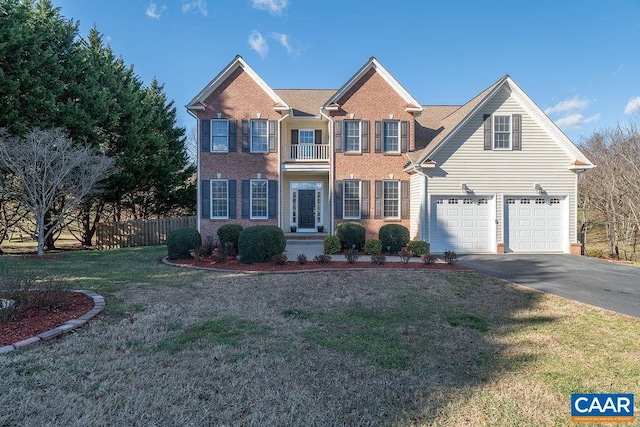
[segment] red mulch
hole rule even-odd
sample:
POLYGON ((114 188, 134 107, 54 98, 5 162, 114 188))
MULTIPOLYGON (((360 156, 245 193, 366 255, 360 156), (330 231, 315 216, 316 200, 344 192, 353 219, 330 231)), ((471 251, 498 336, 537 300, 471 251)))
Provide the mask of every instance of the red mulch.
POLYGON ((464 267, 456 265, 450 265, 445 263, 429 264, 411 262, 407 264, 400 262, 387 262, 383 265, 377 265, 370 262, 359 261, 353 264, 343 261, 332 261, 327 264, 320 264, 312 260, 301 266, 297 261, 289 261, 284 265, 276 265, 272 262, 253 264, 243 264, 233 257, 229 257, 225 262, 219 263, 214 262, 211 258, 206 258, 202 261, 198 261, 194 259, 184 260, 170 260, 171 263, 200 267, 239 271, 280 272, 325 270, 334 269, 379 269, 402 268, 411 268, 429 270, 464 270, 464 267))
POLYGON ((40 310, 34 303, 30 302, 25 308, 20 310, 16 315, 16 319, 5 323, 0 321, 0 346, 8 345, 37 335, 62 325, 69 320, 77 318, 85 314, 92 309, 94 305, 92 299, 81 293, 75 292, 64 292, 64 300, 62 304, 62 308, 55 310, 40 310))

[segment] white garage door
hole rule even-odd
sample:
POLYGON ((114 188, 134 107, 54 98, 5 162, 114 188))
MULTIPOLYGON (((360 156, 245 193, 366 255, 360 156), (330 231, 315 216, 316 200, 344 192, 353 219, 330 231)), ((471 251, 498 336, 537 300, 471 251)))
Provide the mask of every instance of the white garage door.
POLYGON ((542 197, 538 196, 532 197, 521 196, 515 197, 505 196, 505 222, 507 226, 505 230, 505 251, 512 252, 563 252, 566 246, 567 228, 568 222, 566 212, 566 197, 542 197))
POLYGON ((478 196, 432 196, 432 202, 429 234, 430 238, 431 252, 440 253, 446 250, 452 250, 458 253, 481 253, 494 252, 495 245, 493 242, 495 234, 494 216, 495 204, 491 196, 484 197, 478 196))

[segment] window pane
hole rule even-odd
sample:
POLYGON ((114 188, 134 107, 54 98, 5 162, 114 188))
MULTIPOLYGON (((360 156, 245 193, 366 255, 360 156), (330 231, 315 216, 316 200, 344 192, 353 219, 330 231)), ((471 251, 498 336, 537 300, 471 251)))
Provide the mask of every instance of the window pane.
POLYGON ((228 215, 228 182, 225 180, 213 180, 211 183, 211 197, 212 201, 211 214, 212 218, 226 218, 228 215))
POLYGON ((511 147, 510 140, 510 116, 494 116, 494 148, 499 148, 508 149, 511 147))
POLYGON ((211 124, 212 144, 212 151, 228 151, 228 120, 212 120, 211 124))
POLYGON ((267 180, 252 180, 251 183, 251 218, 267 218, 268 214, 267 209, 267 180))
POLYGON ((268 134, 267 120, 251 120, 251 151, 256 152, 267 152, 268 146, 268 141, 267 132, 268 134))
POLYGON ((360 121, 345 121, 345 141, 346 151, 360 151, 360 121))
POLYGON ((314 143, 314 131, 312 130, 300 130, 299 133, 299 143, 305 144, 310 144, 314 143))
POLYGON ((399 181, 383 181, 383 216, 389 218, 399 218, 399 181))
POLYGON ((399 122, 384 122, 384 151, 386 152, 388 151, 395 152, 399 151, 399 122))
POLYGON ((350 181, 344 181, 343 198, 344 196, 344 212, 343 214, 344 218, 360 218, 360 181, 350 181))

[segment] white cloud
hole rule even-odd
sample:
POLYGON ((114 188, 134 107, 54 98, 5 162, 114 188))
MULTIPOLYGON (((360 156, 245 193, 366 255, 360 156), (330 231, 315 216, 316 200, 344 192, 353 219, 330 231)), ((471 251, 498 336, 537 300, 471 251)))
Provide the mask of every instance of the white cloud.
POLYGON ((584 125, 589 124, 596 121, 600 119, 601 115, 597 113, 589 117, 585 117, 579 113, 572 113, 555 121, 558 126, 562 128, 573 128, 580 129, 584 125))
POLYGON ((585 109, 590 105, 592 101, 588 99, 581 99, 575 96, 573 98, 559 102, 559 103, 552 107, 547 108, 544 112, 548 115, 551 115, 557 113, 564 113, 574 111, 581 111, 585 109))
POLYGON ((168 8, 164 5, 159 8, 155 2, 151 1, 147 7, 146 12, 146 14, 149 18, 158 19, 161 17, 161 13, 168 8))
POLYGON ((249 35, 248 42, 252 50, 254 50, 264 59, 269 51, 269 47, 266 41, 260 32, 255 30, 249 35))
POLYGON ((207 7, 207 2, 204 0, 196 0, 194 1, 186 2, 182 4, 182 13, 186 13, 192 10, 196 10, 200 12, 203 16, 207 16, 208 12, 207 7))
POLYGON ((629 100, 625 108, 625 114, 632 114, 640 112, 640 96, 636 97, 634 97, 629 100))
POLYGON ((274 32, 273 34, 272 32, 272 37, 276 39, 286 50, 289 55, 293 54, 296 52, 294 48, 292 46, 288 35, 280 33, 274 32))
POLYGON ((288 5, 288 0, 251 0, 253 7, 259 9, 264 10, 268 10, 271 14, 276 15, 281 14, 288 5))
POLYGON ((624 68, 624 64, 621 64, 612 74, 611 72, 612 77, 613 77, 617 76, 620 72, 622 72, 624 68))

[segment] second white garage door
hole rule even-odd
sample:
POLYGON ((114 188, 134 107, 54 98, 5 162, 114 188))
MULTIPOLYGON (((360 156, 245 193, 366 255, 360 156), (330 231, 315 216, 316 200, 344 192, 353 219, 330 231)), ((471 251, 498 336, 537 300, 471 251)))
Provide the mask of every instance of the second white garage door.
POLYGON ((505 196, 505 252, 563 252, 567 245, 567 228, 568 223, 566 209, 566 197, 535 197, 519 196, 513 197, 505 196))
POLYGON ((495 231, 495 205, 493 196, 482 197, 478 196, 432 196, 431 203, 430 225, 429 236, 431 252, 440 254, 446 250, 452 250, 458 253, 481 253, 494 252, 495 245, 494 241, 495 231))

